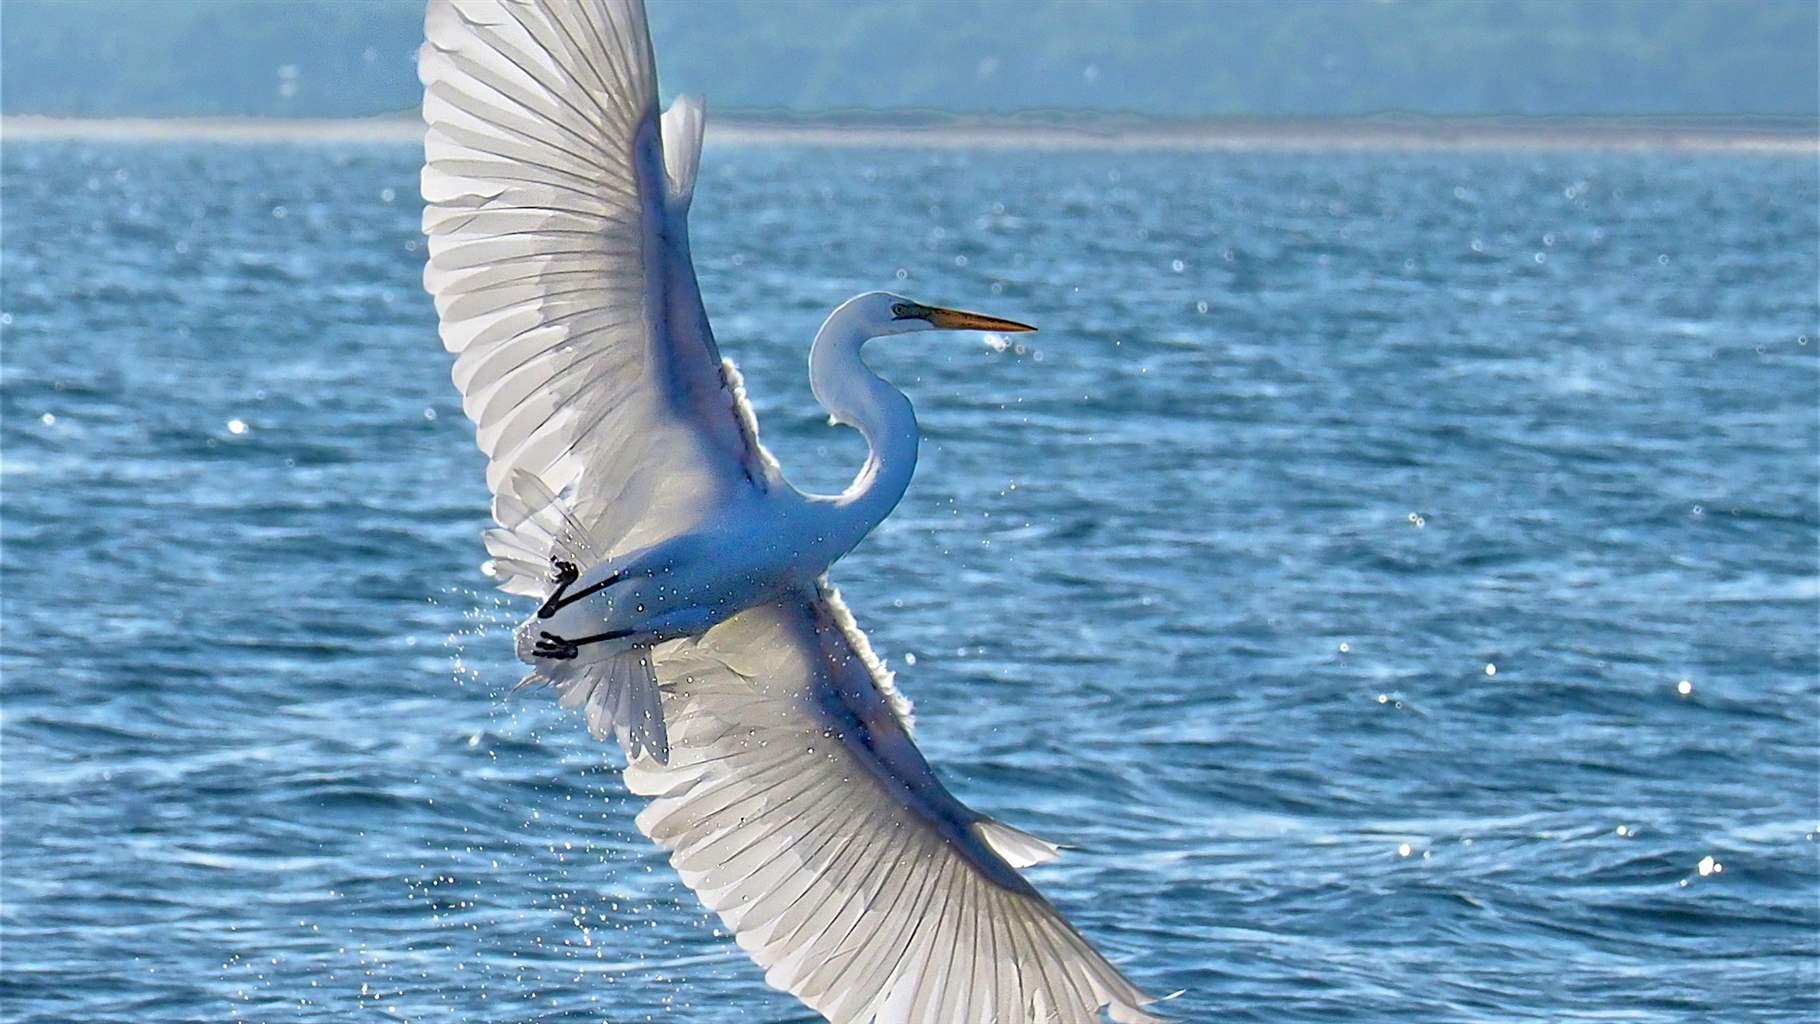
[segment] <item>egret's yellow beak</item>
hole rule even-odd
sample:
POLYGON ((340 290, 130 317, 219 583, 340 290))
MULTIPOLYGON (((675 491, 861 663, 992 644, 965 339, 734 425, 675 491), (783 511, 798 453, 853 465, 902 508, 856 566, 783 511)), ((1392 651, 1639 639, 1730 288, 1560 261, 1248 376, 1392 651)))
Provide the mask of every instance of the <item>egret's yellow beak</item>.
POLYGON ((1009 333, 1037 331, 1036 327, 1018 322, 970 312, 938 307, 925 307, 920 313, 936 328, 958 330, 976 330, 1009 333))

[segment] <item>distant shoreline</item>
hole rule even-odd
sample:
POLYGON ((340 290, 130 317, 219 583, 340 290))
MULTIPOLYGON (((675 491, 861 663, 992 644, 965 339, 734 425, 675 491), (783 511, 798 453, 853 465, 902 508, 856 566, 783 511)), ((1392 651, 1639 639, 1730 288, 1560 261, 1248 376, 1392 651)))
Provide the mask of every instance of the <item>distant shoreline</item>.
MULTIPOLYGON (((813 117, 735 115, 709 120, 710 144, 1091 150, 1261 151, 1639 151, 1820 156, 1820 126, 1805 120, 1703 117, 1520 117, 1444 118, 1402 116, 1338 119, 1280 119, 1240 118, 1175 121, 1051 114, 993 118, 912 114, 829 115, 813 117)), ((0 118, 0 142, 40 140, 248 142, 252 143, 416 143, 424 128, 414 115, 370 118, 327 119, 195 118, 65 118, 14 116, 0 118)))

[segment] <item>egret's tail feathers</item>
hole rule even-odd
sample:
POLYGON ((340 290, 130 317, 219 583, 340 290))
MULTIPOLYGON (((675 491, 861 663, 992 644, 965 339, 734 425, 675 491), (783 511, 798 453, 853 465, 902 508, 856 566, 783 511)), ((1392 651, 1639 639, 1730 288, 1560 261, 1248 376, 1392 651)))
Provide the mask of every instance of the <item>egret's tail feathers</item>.
POLYGON ((597 739, 616 737, 629 760, 647 752, 661 764, 669 762, 669 746, 661 708, 658 685, 647 646, 590 656, 586 647, 580 657, 567 661, 533 659, 531 629, 520 629, 517 642, 519 657, 537 664, 537 669, 520 681, 519 688, 546 684, 556 690, 561 707, 583 709, 590 734, 597 739))
POLYGON ((602 560, 586 528, 573 515, 565 503, 536 476, 520 469, 503 482, 494 500, 494 517, 501 525, 485 532, 483 539, 492 558, 489 567, 500 588, 510 593, 542 598, 550 589, 549 576, 553 558, 568 561, 585 570, 602 560))
POLYGON ((1053 860, 1059 856, 1060 846, 990 818, 982 818, 975 827, 988 846, 1013 867, 1019 869, 1053 860))
POLYGON ((705 128, 705 103, 698 96, 679 96, 662 116, 660 128, 663 142, 663 156, 670 203, 677 208, 686 210, 692 200, 705 128))

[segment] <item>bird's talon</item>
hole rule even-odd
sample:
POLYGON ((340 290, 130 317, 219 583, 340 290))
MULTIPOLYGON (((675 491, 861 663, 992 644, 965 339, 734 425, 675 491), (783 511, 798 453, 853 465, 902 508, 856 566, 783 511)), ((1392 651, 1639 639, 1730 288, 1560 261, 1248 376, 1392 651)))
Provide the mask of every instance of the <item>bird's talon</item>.
POLYGON ((533 654, 540 657, 556 660, 572 660, 578 656, 579 646, 575 643, 547 631, 540 631, 540 638, 534 646, 533 654))
POLYGON ((551 618, 566 602, 564 596, 567 590, 579 577, 578 567, 572 562, 552 558, 551 563, 552 568, 550 576, 554 588, 536 614, 541 619, 551 618))

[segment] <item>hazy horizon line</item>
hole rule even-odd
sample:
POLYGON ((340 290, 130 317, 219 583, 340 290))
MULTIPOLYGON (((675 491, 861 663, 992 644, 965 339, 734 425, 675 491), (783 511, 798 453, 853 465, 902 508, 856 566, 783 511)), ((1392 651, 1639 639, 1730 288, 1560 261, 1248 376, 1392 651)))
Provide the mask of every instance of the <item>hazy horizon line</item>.
MULTIPOLYGON (((804 113, 733 111, 709 119, 708 143, 732 145, 776 144, 964 148, 1227 150, 1613 150, 1811 154, 1820 152, 1820 123, 1804 117, 1739 115, 1491 115, 1444 116, 1398 113, 1350 116, 1234 116, 1185 119, 1090 112, 1038 111, 1004 115, 954 114, 926 110, 804 113)), ((0 140, 41 140, 249 142, 417 142, 424 128, 415 111, 347 118, 211 117, 75 117, 17 114, 0 116, 0 140)))

